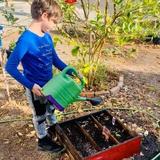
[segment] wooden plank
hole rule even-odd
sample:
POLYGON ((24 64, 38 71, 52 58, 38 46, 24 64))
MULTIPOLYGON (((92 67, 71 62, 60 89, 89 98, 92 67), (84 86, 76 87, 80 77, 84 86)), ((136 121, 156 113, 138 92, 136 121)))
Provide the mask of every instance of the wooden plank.
POLYGON ((78 122, 75 121, 75 123, 80 131, 84 134, 87 139, 93 146, 97 151, 98 151, 102 150, 100 148, 93 139, 86 131, 84 128, 80 126, 78 122))
POLYGON ((79 154, 76 149, 72 144, 68 137, 67 136, 64 132, 62 128, 61 128, 59 124, 57 124, 55 128, 57 133, 58 134, 60 139, 59 139, 62 144, 66 144, 65 145, 71 153, 72 155, 75 159, 76 160, 82 160, 82 158, 79 154))
MULTIPOLYGON (((94 118, 91 114, 91 117, 95 123, 96 123, 98 127, 101 131, 102 133, 103 129, 103 125, 102 127, 101 123, 98 122, 96 118, 94 118)), ((119 142, 110 132, 109 134, 109 138, 110 136, 111 140, 117 144, 119 144, 119 142)), ((110 130, 106 127, 105 125, 106 129, 110 130)))

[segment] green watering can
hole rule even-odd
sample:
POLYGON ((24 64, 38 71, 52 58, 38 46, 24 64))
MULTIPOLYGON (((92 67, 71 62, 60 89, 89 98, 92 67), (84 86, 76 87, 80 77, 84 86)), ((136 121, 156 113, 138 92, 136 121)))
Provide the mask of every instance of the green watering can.
POLYGON ((90 101, 92 105, 97 105, 103 100, 99 97, 95 98, 92 98, 80 97, 80 93, 81 93, 85 85, 84 79, 81 77, 80 77, 78 73, 73 67, 67 66, 63 71, 56 75, 42 88, 42 92, 43 94, 51 104, 55 106, 55 108, 59 110, 59 111, 63 111, 66 108, 71 104, 76 101, 90 101), (68 72, 71 73, 77 77, 80 81, 80 83, 76 82, 73 78, 67 74, 68 72))

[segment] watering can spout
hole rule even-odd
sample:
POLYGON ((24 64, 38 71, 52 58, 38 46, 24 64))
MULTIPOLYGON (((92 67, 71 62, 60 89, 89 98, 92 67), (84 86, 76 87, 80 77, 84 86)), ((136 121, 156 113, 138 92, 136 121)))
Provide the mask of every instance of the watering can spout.
POLYGON ((76 101, 86 101, 88 99, 85 97, 78 96, 76 99, 76 101))
POLYGON ((88 101, 94 106, 101 104, 102 100, 103 101, 101 97, 98 97, 90 98, 78 96, 79 97, 75 100, 78 101, 88 101))

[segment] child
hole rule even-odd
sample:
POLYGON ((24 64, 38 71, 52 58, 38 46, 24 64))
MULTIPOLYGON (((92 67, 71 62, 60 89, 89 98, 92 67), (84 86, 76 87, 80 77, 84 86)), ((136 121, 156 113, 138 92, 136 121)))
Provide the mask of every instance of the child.
POLYGON ((32 109, 33 115, 33 121, 34 125, 38 138, 38 149, 45 150, 55 152, 61 152, 64 148, 51 140, 51 139, 48 135, 46 127, 46 123, 47 121, 49 126, 53 125, 57 122, 53 114, 54 110, 54 107, 49 105, 46 100, 42 97, 41 89, 52 77, 52 65, 53 65, 60 70, 63 70, 67 65, 62 61, 61 61, 57 55, 53 45, 52 39, 48 32, 50 30, 53 28, 54 24, 58 22, 62 15, 61 10, 58 4, 53 0, 33 0, 31 7, 31 13, 33 20, 30 25, 29 28, 24 31, 18 40, 15 48, 8 60, 6 67, 7 72, 19 82, 26 87, 26 92, 28 100, 32 109), (23 75, 17 68, 20 62, 24 68, 23 75))

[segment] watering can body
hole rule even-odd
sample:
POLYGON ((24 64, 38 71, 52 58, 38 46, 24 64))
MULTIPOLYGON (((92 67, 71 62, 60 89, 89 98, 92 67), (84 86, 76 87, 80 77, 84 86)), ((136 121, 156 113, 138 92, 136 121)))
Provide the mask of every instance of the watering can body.
POLYGON ((69 106, 69 105, 78 100, 79 96, 83 89, 85 84, 83 78, 82 79, 79 75, 78 77, 78 72, 72 67, 66 67, 63 71, 56 75, 42 88, 42 92, 44 96, 46 96, 49 102, 55 106, 55 108, 59 110, 60 111, 62 111, 69 106), (72 73, 80 79, 80 83, 75 81, 72 77, 67 74, 68 70, 69 72, 71 69, 72 73))

